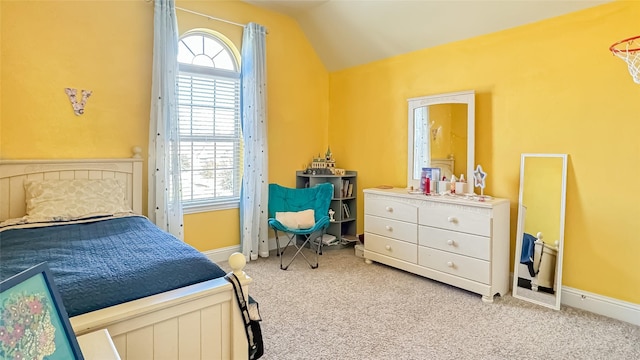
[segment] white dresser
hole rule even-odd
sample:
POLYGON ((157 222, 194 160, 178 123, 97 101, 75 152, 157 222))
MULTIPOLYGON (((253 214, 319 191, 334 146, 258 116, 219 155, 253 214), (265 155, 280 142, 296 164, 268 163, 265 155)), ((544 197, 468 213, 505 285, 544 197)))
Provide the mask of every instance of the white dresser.
POLYGON ((365 230, 364 255, 367 262, 375 261, 480 294, 484 302, 492 302, 495 294, 505 295, 509 289, 509 266, 510 252, 509 229, 510 204, 507 199, 491 199, 484 202, 449 196, 430 196, 409 194, 406 189, 372 189, 364 189, 364 226, 365 230))

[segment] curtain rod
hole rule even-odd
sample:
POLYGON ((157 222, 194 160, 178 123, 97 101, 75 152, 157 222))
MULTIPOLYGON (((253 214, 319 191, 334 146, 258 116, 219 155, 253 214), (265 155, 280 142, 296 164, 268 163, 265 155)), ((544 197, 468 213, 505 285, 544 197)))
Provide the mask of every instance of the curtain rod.
POLYGON ((205 17, 211 20, 214 20, 223 22, 242 27, 245 27, 246 24, 237 23, 235 22, 220 18, 210 16, 210 15, 205 14, 194 11, 176 6, 175 9, 179 10, 193 14, 205 17))

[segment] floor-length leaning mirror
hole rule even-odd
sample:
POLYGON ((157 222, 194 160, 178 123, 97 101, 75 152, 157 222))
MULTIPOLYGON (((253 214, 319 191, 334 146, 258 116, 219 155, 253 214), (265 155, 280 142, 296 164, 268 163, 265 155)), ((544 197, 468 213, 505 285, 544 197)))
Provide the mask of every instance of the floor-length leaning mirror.
POLYGON ((521 159, 518 215, 513 288, 514 297, 555 309, 561 309, 562 265, 564 242, 567 164, 567 154, 522 154, 521 159))

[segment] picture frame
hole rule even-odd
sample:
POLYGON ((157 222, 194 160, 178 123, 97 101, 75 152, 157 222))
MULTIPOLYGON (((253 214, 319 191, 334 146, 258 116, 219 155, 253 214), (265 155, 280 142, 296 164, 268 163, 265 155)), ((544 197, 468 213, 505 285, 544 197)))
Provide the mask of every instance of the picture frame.
POLYGON ((63 305, 61 296, 54 282, 50 269, 46 263, 41 263, 0 282, 0 348, 0 358, 5 359, 20 358, 58 360, 84 360, 76 337, 71 326, 67 312, 63 305))

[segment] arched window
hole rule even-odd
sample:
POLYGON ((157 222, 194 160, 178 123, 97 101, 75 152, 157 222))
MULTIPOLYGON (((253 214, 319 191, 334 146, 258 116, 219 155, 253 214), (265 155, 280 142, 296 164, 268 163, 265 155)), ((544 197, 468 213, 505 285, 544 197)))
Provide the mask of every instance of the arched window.
POLYGON ((178 107, 182 193, 183 206, 186 213, 234 207, 238 205, 240 190, 241 139, 240 120, 240 74, 238 60, 227 43, 215 35, 201 31, 194 31, 186 34, 179 39, 178 50, 179 75, 178 80, 178 107))

